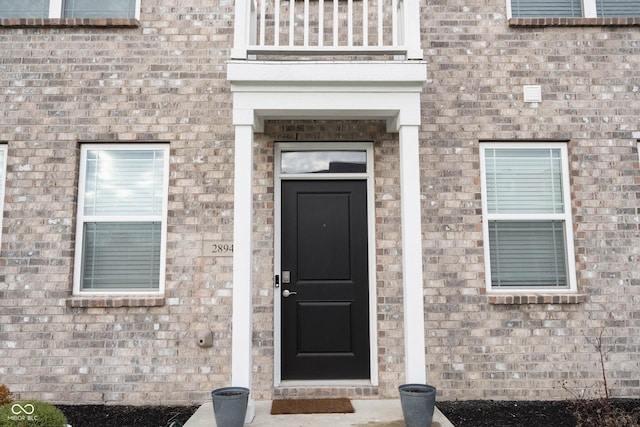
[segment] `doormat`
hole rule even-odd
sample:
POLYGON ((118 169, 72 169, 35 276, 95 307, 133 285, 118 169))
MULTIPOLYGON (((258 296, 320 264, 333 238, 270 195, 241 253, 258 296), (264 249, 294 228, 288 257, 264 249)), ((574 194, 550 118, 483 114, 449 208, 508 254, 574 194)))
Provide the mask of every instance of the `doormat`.
POLYGON ((290 414, 307 414, 330 413, 354 413, 355 411, 349 399, 345 398, 333 398, 329 399, 286 399, 275 400, 272 402, 271 415, 290 414))

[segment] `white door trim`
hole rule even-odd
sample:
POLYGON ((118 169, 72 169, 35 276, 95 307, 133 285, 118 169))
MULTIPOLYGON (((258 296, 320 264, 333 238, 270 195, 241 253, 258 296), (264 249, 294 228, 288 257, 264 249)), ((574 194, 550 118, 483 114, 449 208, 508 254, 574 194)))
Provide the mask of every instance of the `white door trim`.
MULTIPOLYGON (((281 269, 281 185, 283 180, 299 179, 314 180, 367 180, 368 259, 369 293, 370 380, 370 385, 378 386, 378 373, 377 314, 376 304, 377 298, 376 284, 375 215, 374 162, 372 142, 284 142, 275 144, 274 163, 274 274, 280 275, 281 269), (367 156, 367 173, 332 174, 292 174, 282 175, 280 168, 281 151, 291 149, 298 151, 307 150, 366 150, 367 156)), ((281 299, 279 298, 280 288, 274 288, 274 387, 282 386, 281 371, 281 299)), ((322 381, 318 382, 308 381, 303 382, 309 385, 333 385, 337 386, 354 385, 364 385, 361 380, 353 381, 344 380, 328 381, 322 381)), ((301 384, 300 380, 296 382, 297 386, 301 384)))

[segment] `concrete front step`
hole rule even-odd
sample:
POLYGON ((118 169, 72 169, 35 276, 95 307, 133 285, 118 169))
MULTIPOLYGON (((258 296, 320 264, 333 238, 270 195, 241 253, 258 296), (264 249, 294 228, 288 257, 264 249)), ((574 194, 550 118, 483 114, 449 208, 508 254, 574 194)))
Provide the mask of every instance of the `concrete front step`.
MULTIPOLYGON (((253 427, 341 427, 345 426, 358 427, 405 427, 399 400, 368 399, 370 400, 351 400, 356 412, 351 414, 315 414, 293 415, 270 415, 271 401, 255 401, 255 417, 251 423, 246 425, 253 427)), ((203 404, 183 427, 216 427, 212 401, 203 404)), ((432 427, 455 427, 436 407, 432 427)))

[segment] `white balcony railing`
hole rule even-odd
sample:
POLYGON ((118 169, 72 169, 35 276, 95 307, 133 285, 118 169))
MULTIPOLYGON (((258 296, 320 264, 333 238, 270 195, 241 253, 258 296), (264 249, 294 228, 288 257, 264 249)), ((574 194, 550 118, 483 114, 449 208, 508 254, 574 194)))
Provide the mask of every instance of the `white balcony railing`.
POLYGON ((423 55, 420 45, 420 17, 419 0, 236 0, 235 13, 234 44, 231 54, 232 59, 247 59, 255 55, 401 55, 406 59, 422 59, 423 55))

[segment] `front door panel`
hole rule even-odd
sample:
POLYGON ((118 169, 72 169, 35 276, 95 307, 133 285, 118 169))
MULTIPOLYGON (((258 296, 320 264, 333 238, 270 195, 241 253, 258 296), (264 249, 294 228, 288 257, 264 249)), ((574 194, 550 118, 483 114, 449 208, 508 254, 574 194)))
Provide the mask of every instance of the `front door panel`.
POLYGON ((280 294, 282 311, 282 379, 366 379, 370 377, 369 346, 367 208, 367 181, 310 181, 282 181, 282 270, 290 273, 290 284, 283 283, 280 294))

